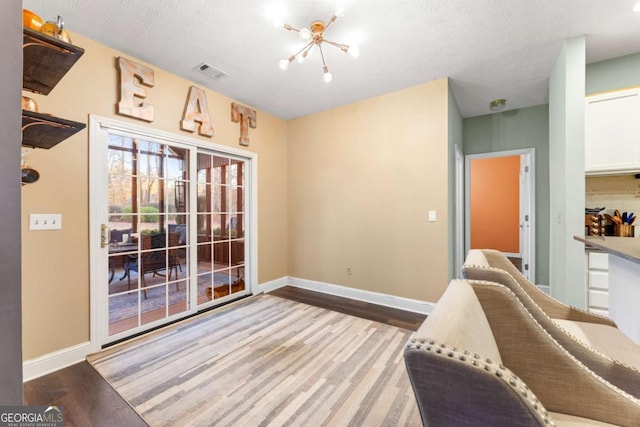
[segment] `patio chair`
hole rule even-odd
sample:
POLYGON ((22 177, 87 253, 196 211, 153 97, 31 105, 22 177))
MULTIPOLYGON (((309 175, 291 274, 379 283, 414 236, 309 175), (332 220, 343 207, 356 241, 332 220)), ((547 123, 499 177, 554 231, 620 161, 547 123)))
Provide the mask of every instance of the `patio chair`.
MULTIPOLYGON (((147 298, 145 274, 151 273, 155 276, 166 276, 162 272, 168 270, 168 280, 171 280, 172 271, 175 271, 176 278, 178 275, 178 268, 180 265, 180 258, 177 249, 167 249, 166 238, 165 233, 159 233, 155 234, 145 234, 141 236, 142 242, 141 247, 142 251, 139 257, 130 257, 126 264, 126 272, 128 279, 129 289, 131 289, 131 279, 130 272, 133 271, 138 273, 140 277, 141 285, 145 298, 147 298)), ((177 246, 179 239, 179 233, 169 233, 169 246, 177 246)), ((179 285, 176 281, 176 290, 179 290, 179 285)))

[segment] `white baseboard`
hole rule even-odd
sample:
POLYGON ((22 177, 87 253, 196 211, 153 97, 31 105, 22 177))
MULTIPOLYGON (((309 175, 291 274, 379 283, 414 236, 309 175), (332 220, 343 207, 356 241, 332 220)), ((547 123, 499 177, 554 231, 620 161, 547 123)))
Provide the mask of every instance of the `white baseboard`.
POLYGON ((287 284, 296 287, 361 301, 393 308, 424 314, 429 314, 435 306, 434 303, 370 291, 346 287, 344 286, 298 278, 293 277, 289 277, 287 284))
POLYGON ((267 293, 279 288, 283 287, 287 285, 288 277, 285 276, 268 282, 262 283, 258 285, 256 293, 263 293, 261 292, 267 293))
POLYGON ((91 342, 85 342, 74 346, 66 348, 29 360, 23 362, 23 381, 25 382, 39 377, 66 367, 85 360, 87 355, 91 353, 91 342))

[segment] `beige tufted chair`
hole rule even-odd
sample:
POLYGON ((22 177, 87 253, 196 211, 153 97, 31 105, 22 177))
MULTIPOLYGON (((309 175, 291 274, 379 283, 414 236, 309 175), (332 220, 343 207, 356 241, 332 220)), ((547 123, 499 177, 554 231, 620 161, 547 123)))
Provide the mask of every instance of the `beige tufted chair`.
POLYGON ((486 426, 640 426, 640 401, 607 382, 587 368, 557 343, 535 320, 512 292, 503 285, 453 280, 433 311, 407 344, 404 354, 405 362, 424 425, 433 426, 479 427, 486 426))
POLYGON ((549 334, 574 356, 597 374, 618 387, 635 396, 640 398, 640 347, 617 329, 614 322, 608 318, 587 312, 564 304, 547 295, 526 279, 511 263, 505 255, 498 251, 474 249, 470 251, 462 269, 464 277, 468 279, 492 281, 504 285, 513 292, 536 320, 549 334))

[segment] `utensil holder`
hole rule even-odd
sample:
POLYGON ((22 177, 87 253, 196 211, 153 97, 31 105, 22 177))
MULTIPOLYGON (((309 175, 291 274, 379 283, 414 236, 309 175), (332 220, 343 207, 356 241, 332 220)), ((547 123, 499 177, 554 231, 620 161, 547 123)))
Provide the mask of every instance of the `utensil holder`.
POLYGON ((629 224, 625 223, 623 224, 615 224, 614 227, 614 235, 620 237, 634 237, 634 226, 633 226, 629 224))

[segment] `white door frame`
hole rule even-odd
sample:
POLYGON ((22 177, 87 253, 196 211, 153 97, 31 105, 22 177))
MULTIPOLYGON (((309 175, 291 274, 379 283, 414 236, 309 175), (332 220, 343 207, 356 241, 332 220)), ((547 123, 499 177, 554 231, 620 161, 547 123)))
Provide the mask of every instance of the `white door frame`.
POLYGON ((455 237, 455 278, 461 277, 461 272, 465 257, 465 224, 464 220, 465 216, 465 204, 464 200, 465 188, 464 174, 465 170, 464 156, 459 146, 456 143, 455 148, 455 237))
MULTIPOLYGON (((246 243, 247 263, 245 267, 245 284, 250 294, 257 289, 258 226, 257 219, 257 186, 258 178, 257 163, 258 157, 256 153, 206 141, 179 134, 172 133, 96 115, 89 115, 89 205, 90 215, 89 224, 90 286, 90 332, 91 352, 98 352, 104 344, 112 340, 108 334, 108 308, 104 304, 108 296, 108 289, 105 284, 108 273, 108 265, 104 260, 106 248, 101 248, 101 226, 108 223, 107 211, 104 207, 104 196, 107 192, 106 181, 102 175, 108 144, 108 131, 129 133, 159 141, 166 141, 172 144, 188 146, 194 152, 199 148, 214 151, 241 158, 246 162, 245 180, 249 199, 245 228, 248 236, 246 243)), ((195 218, 192 218, 189 241, 197 242, 195 218)), ((185 316, 193 314, 204 307, 194 304, 189 310, 181 314, 185 316)), ((189 271, 197 271, 197 256, 189 257, 191 263, 189 271)), ((193 199, 189 202, 195 207, 196 191, 191 191, 193 199)), ((192 295, 197 293, 197 286, 191 286, 192 295)))
MULTIPOLYGON (((493 158, 519 155, 521 159, 520 165, 521 169, 520 177, 520 253, 523 265, 528 267, 523 274, 533 283, 535 283, 535 148, 523 149, 465 155, 465 170, 464 174, 465 180, 465 254, 470 250, 470 162, 475 159, 493 158)), ((505 254, 510 256, 519 254, 505 254)))

